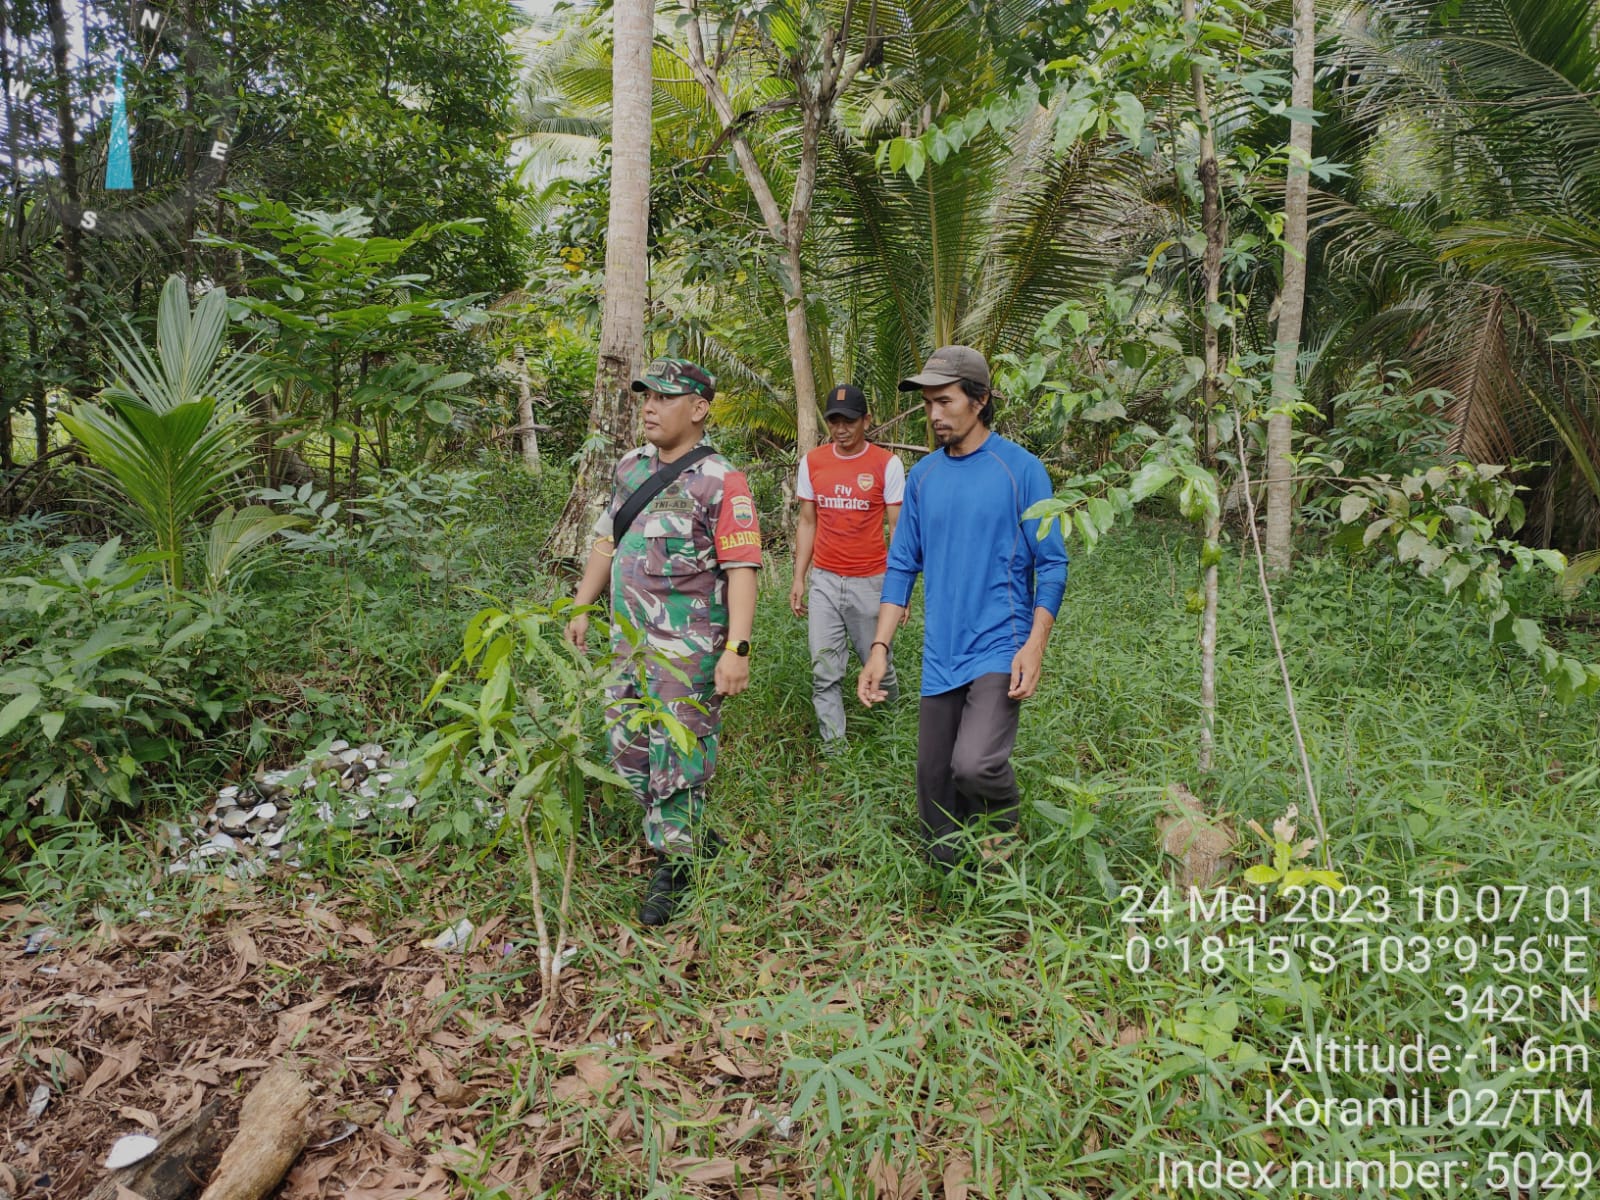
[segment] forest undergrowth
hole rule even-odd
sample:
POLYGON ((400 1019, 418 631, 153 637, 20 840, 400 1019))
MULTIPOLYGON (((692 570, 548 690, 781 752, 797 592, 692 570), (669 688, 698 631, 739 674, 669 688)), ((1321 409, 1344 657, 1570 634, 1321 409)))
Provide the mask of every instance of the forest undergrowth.
MULTIPOLYGON (((1179 527, 1149 519, 1075 559, 1038 696, 1025 706, 1016 755, 1024 793, 1025 848, 996 873, 937 877, 917 857, 914 822, 915 699, 869 714, 850 701, 850 750, 831 762, 814 747, 804 625, 787 612, 784 563, 764 570, 751 691, 727 704, 711 813, 730 846, 699 878, 692 907, 656 933, 634 920, 645 863, 631 801, 597 799, 582 839, 561 1007, 539 1008, 526 889, 514 841, 447 792, 424 798, 415 828, 383 840, 329 827, 301 865, 252 881, 167 876, 157 840, 161 817, 195 811, 227 774, 280 765, 328 736, 414 745, 429 728, 416 706, 483 597, 554 590, 535 563, 544 491, 491 481, 482 506, 500 517, 439 579, 290 563, 252 585, 254 721, 202 779, 181 777, 144 817, 109 838, 68 829, 42 845, 7 913, 0 1048, 15 1084, 1 1103, 17 1195, 31 1194, 15 1147, 26 1093, 41 1076, 56 1085, 57 1145, 32 1148, 31 1169, 83 1181, 132 1110, 164 1123, 210 1088, 234 1097, 269 1057, 298 1061, 317 1082, 326 1129, 351 1135, 302 1157, 283 1195, 416 1196, 1141 1196, 1154 1194, 1160 1156, 1271 1163, 1280 1186, 1296 1161, 1456 1159, 1481 1173, 1491 1153, 1600 1153, 1592 1126, 1534 1114, 1516 1088, 1585 1096, 1600 1076, 1585 1052, 1539 1058, 1538 1047, 1584 1043, 1585 1019, 1560 1006, 1595 989, 1592 960, 1574 972, 1547 935, 1590 932, 1600 915, 1596 869, 1600 771, 1593 704, 1555 705, 1520 659, 1492 648, 1475 618, 1382 566, 1308 555, 1278 592, 1279 618, 1330 842, 1331 867, 1354 888, 1316 913, 1267 891, 1265 920, 1192 920, 1181 894, 1164 917, 1157 828, 1171 784, 1187 785, 1241 834, 1230 886, 1271 851, 1245 830, 1307 809, 1251 560, 1225 562, 1218 656, 1217 770, 1197 777, 1198 620, 1186 609, 1195 549, 1179 527), (1273 1095, 1403 1096, 1406 1077, 1294 1068, 1289 1048, 1316 1035, 1496 1047, 1495 1068, 1464 1053, 1443 1072, 1429 1129, 1275 1121, 1273 1095), (478 930, 465 954, 422 945, 464 915, 478 930), (198 1045, 223 1046, 228 1058, 172 1085, 198 1045), (24 956, 20 936, 48 922, 57 949, 24 956), (77 1005, 89 977, 123 1001, 77 1005), (77 1083, 59 1069, 61 1048, 83 1058, 77 1083)), ((904 688, 915 696, 917 619, 897 641, 904 688)), ((1594 657, 1578 624, 1559 628, 1594 657)))

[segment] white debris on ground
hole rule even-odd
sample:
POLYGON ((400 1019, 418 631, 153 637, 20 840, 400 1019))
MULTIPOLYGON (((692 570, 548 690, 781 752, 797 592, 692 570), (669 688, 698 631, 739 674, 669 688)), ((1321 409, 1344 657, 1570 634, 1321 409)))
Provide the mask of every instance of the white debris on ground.
POLYGON ((158 1139, 145 1135, 126 1135, 118 1139, 111 1148, 104 1165, 107 1169, 118 1169, 129 1166, 149 1157, 159 1146, 158 1139))
POLYGON ((278 859, 295 868, 305 838, 317 825, 349 827, 376 826, 405 816, 417 805, 417 797, 406 788, 408 761, 392 759, 383 746, 372 741, 358 746, 337 739, 292 767, 279 770, 258 770, 249 782, 222 787, 196 827, 186 831, 169 825, 165 841, 177 855, 167 868, 168 874, 197 873, 219 870, 229 878, 250 878, 264 873, 278 859))
POLYGON ((463 951, 469 946, 475 927, 470 919, 464 917, 425 944, 430 948, 448 952, 463 951))

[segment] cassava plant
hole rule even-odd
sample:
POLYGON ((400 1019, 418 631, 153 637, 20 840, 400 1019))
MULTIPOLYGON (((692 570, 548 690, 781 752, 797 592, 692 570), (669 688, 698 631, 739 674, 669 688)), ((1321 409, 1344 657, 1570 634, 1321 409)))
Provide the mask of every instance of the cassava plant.
MULTIPOLYGON (((607 708, 607 688, 619 678, 619 667, 609 654, 593 662, 559 636, 564 625, 578 613, 597 611, 562 598, 550 604, 482 608, 466 626, 461 655, 436 679, 423 708, 439 705, 458 716, 438 729, 424 750, 423 786, 442 776, 480 788, 517 829, 524 853, 538 946, 542 1014, 547 1017, 556 1003, 570 914, 572 888, 589 783, 623 788, 626 782, 609 767, 595 716, 607 708), (551 872, 561 876, 552 929, 545 891, 545 880, 551 872), (445 694, 452 684, 470 677, 476 692, 445 694)), ((624 702, 619 720, 631 730, 660 721, 683 750, 691 749, 693 735, 659 703, 647 697, 624 702)))

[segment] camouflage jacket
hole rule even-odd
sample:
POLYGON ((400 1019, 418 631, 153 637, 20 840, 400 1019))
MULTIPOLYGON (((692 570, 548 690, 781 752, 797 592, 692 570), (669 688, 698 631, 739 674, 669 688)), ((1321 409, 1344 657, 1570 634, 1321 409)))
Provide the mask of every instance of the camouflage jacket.
MULTIPOLYGON (((650 502, 615 548, 611 574, 612 648, 619 656, 628 653, 627 625, 643 631, 648 646, 672 659, 697 682, 708 685, 727 636, 726 569, 760 566, 760 531, 746 477, 719 453, 693 464, 650 502)), ((660 467, 656 449, 646 445, 625 454, 616 467, 612 499, 594 526, 594 537, 610 538, 615 514, 630 495, 660 467)))

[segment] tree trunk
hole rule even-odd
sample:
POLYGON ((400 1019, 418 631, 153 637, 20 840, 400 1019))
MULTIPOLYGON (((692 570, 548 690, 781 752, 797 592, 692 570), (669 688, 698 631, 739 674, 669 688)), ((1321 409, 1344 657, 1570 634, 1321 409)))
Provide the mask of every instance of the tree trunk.
MULTIPOLYGON (((52 57, 56 95, 56 112, 61 144, 59 162, 61 187, 67 211, 75 214, 79 208, 81 193, 78 168, 76 127, 72 104, 74 88, 69 65, 68 29, 61 0, 48 0, 47 10, 52 30, 52 57)), ((87 361, 87 323, 84 315, 82 230, 78 221, 63 221, 61 239, 65 290, 64 300, 68 321, 68 336, 63 347, 63 361, 72 364, 75 373, 69 389, 76 398, 87 400, 93 392, 87 361)))
MULTIPOLYGON (((1306 285, 1307 215, 1312 125, 1309 119, 1293 119, 1290 124, 1289 161, 1285 194, 1283 286, 1279 298, 1271 397, 1275 408, 1299 399, 1297 367, 1306 285)), ((1294 489, 1290 459, 1292 418, 1285 413, 1269 416, 1267 436, 1267 507, 1265 553, 1269 570, 1282 574, 1290 568, 1294 489)), ((1292 99, 1293 108, 1307 112, 1312 108, 1315 35, 1315 0, 1295 0, 1292 99)))
MULTIPOLYGON (((359 488, 359 461, 364 418, 359 405, 353 403, 350 418, 350 423, 353 429, 353 441, 348 472, 348 496, 353 503, 359 488)), ((357 395, 361 394, 366 382, 369 368, 369 352, 363 351, 359 360, 357 388, 357 395)))
MULTIPOLYGON (((1205 291, 1202 319, 1205 375, 1202 381, 1206 466, 1215 472, 1218 445, 1217 412, 1220 357, 1217 316, 1220 303, 1220 287, 1223 254, 1227 238, 1226 215, 1221 203, 1220 184, 1211 108, 1202 67, 1197 62, 1190 67, 1199 137, 1197 172, 1202 192, 1202 223, 1206 241, 1202 263, 1205 291)), ((1218 595, 1218 565, 1213 561, 1203 567, 1203 612, 1201 636, 1201 723, 1198 770, 1207 774, 1213 767, 1216 705, 1215 671, 1218 595)), ((1221 530, 1220 515, 1208 522, 1205 532, 1206 550, 1214 557, 1221 530)), ((1196 20, 1196 0, 1184 0, 1183 15, 1186 23, 1196 20)))
POLYGON ((605 270, 605 291, 595 385, 592 396, 588 438, 581 454, 570 496, 544 547, 549 558, 575 560, 583 559, 591 525, 609 499, 613 466, 620 452, 633 442, 636 409, 630 387, 643 354, 650 170, 652 72, 653 0, 618 0, 613 6, 614 23, 611 187, 605 270))
MULTIPOLYGON (((14 407, 9 396, 0 396, 0 478, 8 477, 14 466, 12 419, 14 411, 23 409, 26 392, 25 375, 36 366, 30 362, 17 374, 18 382, 14 407)), ((25 301, 21 317, 28 324, 31 309, 26 246, 25 216, 22 201, 22 184, 20 179, 14 179, 8 205, 7 221, 14 219, 17 226, 15 234, 20 268, 18 275, 25 301)), ((16 139, 17 130, 9 52, 4 40, 0 38, 0 101, 4 107, 10 162, 17 163, 21 158, 16 139)), ((4 358, 9 339, 0 337, 0 358, 4 358)))
POLYGON ((794 378, 797 428, 797 452, 802 457, 818 445, 816 389, 811 356, 811 343, 799 249, 797 245, 790 245, 786 255, 786 265, 790 278, 789 294, 786 299, 786 321, 789 350, 794 378))
POLYGON ((518 408, 519 440, 523 465, 532 474, 540 474, 540 459, 531 387, 527 367, 525 346, 519 341, 515 353, 519 393, 518 408))
POLYGON ((820 75, 813 83, 804 64, 792 60, 789 65, 801 118, 801 150, 786 218, 744 132, 742 118, 734 113, 731 98, 707 58, 699 12, 690 4, 686 32, 690 67, 732 145, 736 159, 757 206, 763 231, 783 251, 786 276, 784 284, 789 351, 795 387, 797 450, 803 456, 817 445, 816 394, 800 252, 815 193, 820 155, 820 132, 837 98, 861 70, 870 51, 870 43, 850 62, 845 61, 854 4, 847 3, 839 29, 829 28, 821 38, 820 75))
MULTIPOLYGON (((183 59, 184 128, 181 147, 186 188, 194 180, 197 162, 197 120, 195 110, 195 78, 199 71, 197 50, 192 37, 186 37, 183 59)), ((194 241, 197 226, 198 202, 186 206, 183 221, 183 273, 186 279, 191 281, 195 280, 196 248, 194 241)), ((193 0, 186 0, 184 16, 186 30, 197 30, 193 0)))
POLYGON ((35 432, 36 457, 43 458, 49 451, 49 420, 46 385, 39 372, 40 356, 38 322, 29 319, 27 330, 32 377, 31 381, 35 432))

